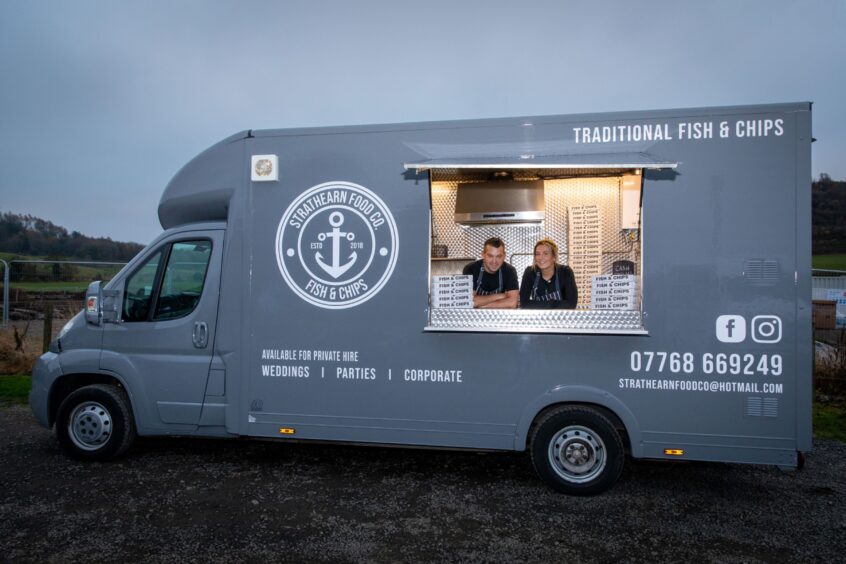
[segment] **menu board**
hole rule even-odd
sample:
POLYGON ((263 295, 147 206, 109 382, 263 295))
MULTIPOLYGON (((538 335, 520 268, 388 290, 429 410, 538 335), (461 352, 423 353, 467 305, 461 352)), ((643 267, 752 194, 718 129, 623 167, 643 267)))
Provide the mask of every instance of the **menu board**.
POLYGON ((473 300, 472 275, 446 275, 444 276, 432 276, 431 299, 433 308, 454 309, 473 309, 473 300))
POLYGON ((632 275, 602 275, 593 277, 591 287, 591 309, 634 310, 637 306, 636 301, 637 297, 636 276, 632 275))

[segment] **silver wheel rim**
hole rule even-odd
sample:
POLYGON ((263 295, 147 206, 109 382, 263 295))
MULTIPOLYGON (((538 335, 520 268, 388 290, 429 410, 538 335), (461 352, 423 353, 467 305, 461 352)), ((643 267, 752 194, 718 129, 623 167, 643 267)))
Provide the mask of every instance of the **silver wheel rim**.
POLYGON ((563 428, 556 433, 549 442, 548 457, 551 466, 558 476, 570 483, 584 483, 594 479, 601 474, 607 463, 606 449, 603 441, 594 431, 586 427, 574 425, 563 428))
POLYGON ((79 448, 86 451, 93 451, 102 447, 110 438, 112 431, 112 420, 109 411, 103 406, 97 402, 89 401, 76 406, 69 419, 68 427, 69 435, 73 443, 79 448))

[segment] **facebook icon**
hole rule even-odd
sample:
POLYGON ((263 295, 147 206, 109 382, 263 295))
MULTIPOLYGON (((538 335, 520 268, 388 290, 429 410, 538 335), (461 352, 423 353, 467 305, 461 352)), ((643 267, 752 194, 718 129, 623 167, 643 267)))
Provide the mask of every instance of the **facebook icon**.
POLYGON ((719 341, 727 343, 738 343, 744 341, 746 337, 746 321, 744 317, 739 315, 722 315, 717 318, 716 325, 716 335, 719 341))

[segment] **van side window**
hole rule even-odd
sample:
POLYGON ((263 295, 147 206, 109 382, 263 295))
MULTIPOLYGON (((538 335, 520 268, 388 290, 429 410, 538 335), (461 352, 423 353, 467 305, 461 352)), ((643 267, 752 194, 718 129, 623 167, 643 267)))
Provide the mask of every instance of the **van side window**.
POLYGON ((187 315, 193 311, 201 297, 213 244, 208 240, 179 241, 165 246, 153 255, 127 279, 123 303, 123 321, 130 322, 175 319, 187 315))
POLYGON ((123 303, 123 320, 129 322, 148 320, 153 298, 153 292, 164 249, 161 249, 151 257, 134 273, 127 280, 123 303))
POLYGON ((202 294, 208 265, 211 256, 212 244, 207 240, 199 240, 173 243, 164 274, 161 282, 161 286, 155 308, 154 320, 164 320, 182 317, 192 312, 198 303, 202 294))

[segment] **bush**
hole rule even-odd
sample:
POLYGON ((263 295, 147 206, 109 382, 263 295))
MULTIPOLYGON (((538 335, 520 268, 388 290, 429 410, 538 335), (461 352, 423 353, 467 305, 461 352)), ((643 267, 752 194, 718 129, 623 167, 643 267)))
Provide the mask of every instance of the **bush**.
POLYGON ((841 329, 834 331, 817 331, 816 336, 817 340, 815 344, 814 388, 817 397, 840 398, 846 397, 846 330, 841 329))
POLYGON ((0 329, 0 374, 29 374, 37 358, 41 353, 40 341, 42 336, 40 331, 35 331, 31 325, 20 323, 22 324, 11 324, 7 327, 0 329))

